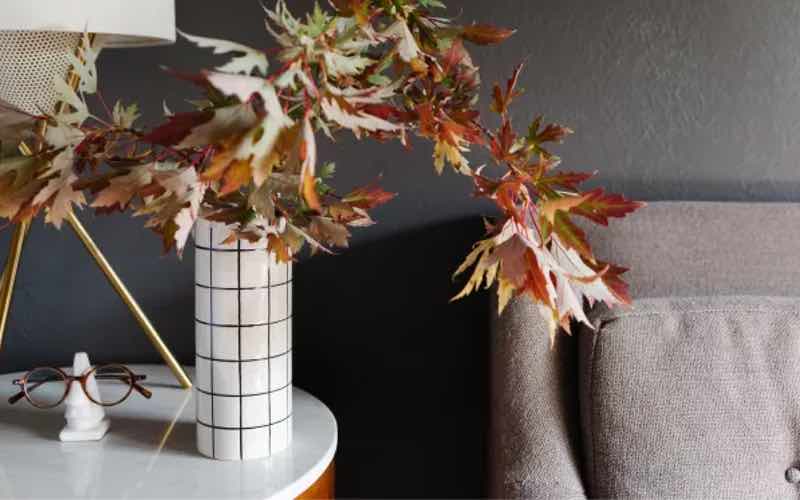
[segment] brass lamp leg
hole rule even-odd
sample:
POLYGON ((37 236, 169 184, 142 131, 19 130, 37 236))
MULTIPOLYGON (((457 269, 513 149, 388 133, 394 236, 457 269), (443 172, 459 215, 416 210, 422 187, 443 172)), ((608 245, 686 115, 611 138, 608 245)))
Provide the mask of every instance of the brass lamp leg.
POLYGON ((93 240, 74 213, 69 213, 67 220, 97 264, 104 273, 111 284, 131 311, 149 339, 173 373, 183 388, 191 388, 192 384, 185 372, 167 347, 127 288, 117 275, 93 240))
POLYGON ((0 348, 2 348, 3 339, 9 312, 21 255, 27 233, 30 227, 30 222, 21 222, 16 228, 12 238, 11 245, 5 269, 0 284, 0 348))

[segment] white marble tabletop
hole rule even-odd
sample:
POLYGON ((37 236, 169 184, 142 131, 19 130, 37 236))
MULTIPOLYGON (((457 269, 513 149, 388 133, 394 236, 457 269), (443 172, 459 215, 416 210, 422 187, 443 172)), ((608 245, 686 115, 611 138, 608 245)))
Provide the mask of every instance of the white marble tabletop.
POLYGON ((0 498, 293 498, 305 491, 322 475, 334 458, 337 444, 337 425, 334 417, 325 405, 304 391, 294 388, 293 448, 265 460, 246 462, 220 462, 203 457, 196 451, 193 391, 180 390, 166 367, 133 365, 132 370, 149 376, 145 385, 154 392, 152 399, 148 400, 135 393, 122 405, 106 410, 112 424, 109 433, 102 441, 86 443, 61 443, 57 436, 64 424, 64 406, 49 410, 38 410, 24 400, 12 406, 6 401, 16 391, 11 381, 23 374, 0 375, 0 498))

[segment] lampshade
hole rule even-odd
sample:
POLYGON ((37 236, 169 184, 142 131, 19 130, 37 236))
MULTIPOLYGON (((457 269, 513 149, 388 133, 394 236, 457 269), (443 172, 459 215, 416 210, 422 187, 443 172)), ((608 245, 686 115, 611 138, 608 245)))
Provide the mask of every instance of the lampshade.
POLYGON ((176 37, 174 0, 3 0, 0 18, 0 31, 58 32, 65 33, 79 33, 88 32, 97 34, 104 47, 126 47, 155 45, 173 43, 176 37))
POLYGON ((0 0, 0 98, 25 112, 38 115, 52 112, 57 100, 53 81, 55 77, 65 78, 71 66, 70 57, 77 49, 83 32, 97 34, 96 43, 104 47, 137 47, 175 42, 175 11, 174 0, 0 0))

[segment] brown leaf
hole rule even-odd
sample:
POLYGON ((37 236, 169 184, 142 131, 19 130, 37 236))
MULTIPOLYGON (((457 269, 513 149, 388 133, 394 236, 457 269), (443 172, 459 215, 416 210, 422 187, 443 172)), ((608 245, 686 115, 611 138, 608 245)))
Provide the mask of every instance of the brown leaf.
POLYGON ((585 202, 575 209, 574 213, 587 218, 600 225, 608 225, 608 218, 622 218, 647 205, 642 202, 637 202, 626 199, 623 195, 607 193, 601 188, 598 188, 587 193, 585 202))
POLYGON ((200 179, 205 182, 211 182, 220 181, 223 177, 226 171, 234 159, 235 151, 229 148, 225 148, 214 153, 208 166, 204 169, 200 175, 200 179))
POLYGON ((349 205, 367 210, 372 209, 387 203, 395 198, 397 194, 384 191, 377 183, 377 181, 369 185, 355 190, 341 200, 349 205))
POLYGON ((463 29, 462 34, 463 38, 473 43, 480 45, 493 45, 502 43, 515 33, 516 30, 497 27, 492 25, 484 24, 474 24, 463 29))
MULTIPOLYGON (((559 187, 571 190, 578 191, 579 185, 588 180, 596 175, 596 172, 560 172, 552 175, 545 175, 536 179, 537 184, 553 187, 559 187)), ((538 164, 543 166, 543 163, 538 164)))
POLYGON ((525 253, 525 259, 527 263, 527 274, 525 286, 525 290, 530 293, 536 302, 552 307, 552 303, 549 292, 547 288, 547 280, 539 265, 538 260, 533 252, 528 248, 525 253))
POLYGON ((280 237, 274 234, 270 234, 267 236, 268 240, 268 251, 276 256, 277 262, 287 263, 292 261, 289 247, 280 237))
POLYGON ((116 208, 124 210, 141 189, 151 183, 153 178, 149 168, 145 167, 141 167, 132 170, 129 174, 116 177, 111 179, 106 187, 98 192, 91 206, 95 208, 116 208))
POLYGON ((310 209, 317 212, 321 211, 321 206, 316 187, 316 178, 310 175, 306 175, 303 179, 302 186, 302 190, 303 196, 310 209))
POLYGON ((220 195, 224 196, 239 190, 241 187, 250 183, 252 170, 249 161, 241 160, 233 160, 225 172, 223 185, 220 191, 220 195))
POLYGON ((516 89, 524 65, 520 64, 515 68, 511 78, 507 81, 506 88, 504 93, 502 88, 496 84, 493 91, 493 101, 491 105, 491 109, 498 114, 505 116, 512 101, 522 93, 516 89))
POLYGON ((326 244, 330 244, 339 247, 348 247, 350 234, 346 227, 333 221, 329 218, 317 216, 313 216, 309 232, 318 240, 326 244))
POLYGON ((189 136, 194 128, 204 124, 208 122, 214 118, 215 114, 209 111, 198 111, 196 112, 182 113, 174 115, 168 118, 168 122, 153 130, 142 138, 142 141, 147 143, 165 146, 172 146, 181 142, 189 136))

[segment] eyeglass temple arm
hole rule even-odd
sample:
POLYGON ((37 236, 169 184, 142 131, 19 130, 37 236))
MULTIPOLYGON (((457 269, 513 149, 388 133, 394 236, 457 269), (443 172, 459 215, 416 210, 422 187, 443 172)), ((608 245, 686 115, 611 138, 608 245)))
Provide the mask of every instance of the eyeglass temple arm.
POLYGON ((13 396, 8 399, 8 403, 11 405, 15 404, 25 397, 25 395, 24 391, 20 391, 20 392, 13 396))
POLYGON ((133 384, 133 388, 143 396, 149 400, 152 396, 152 392, 141 385, 135 382, 133 384))
MULTIPOLYGON (((10 406, 15 404, 25 397, 25 389, 23 388, 20 392, 13 396, 8 399, 10 406)), ((40 381, 30 386, 28 390, 34 390, 39 387, 43 383, 47 381, 40 381)), ((14 380, 12 385, 17 385, 22 386, 23 382, 20 380, 14 380)))
POLYGON ((134 374, 133 381, 133 387, 143 396, 149 400, 152 396, 152 392, 137 382, 146 380, 147 376, 145 375, 138 375, 134 374))
MULTIPOLYGON (((25 393, 24 389, 21 389, 16 395, 12 396, 8 399, 8 403, 11 405, 15 404, 25 397, 25 393)), ((22 382, 19 380, 14 380, 13 383, 15 385, 22 385, 22 382)))

